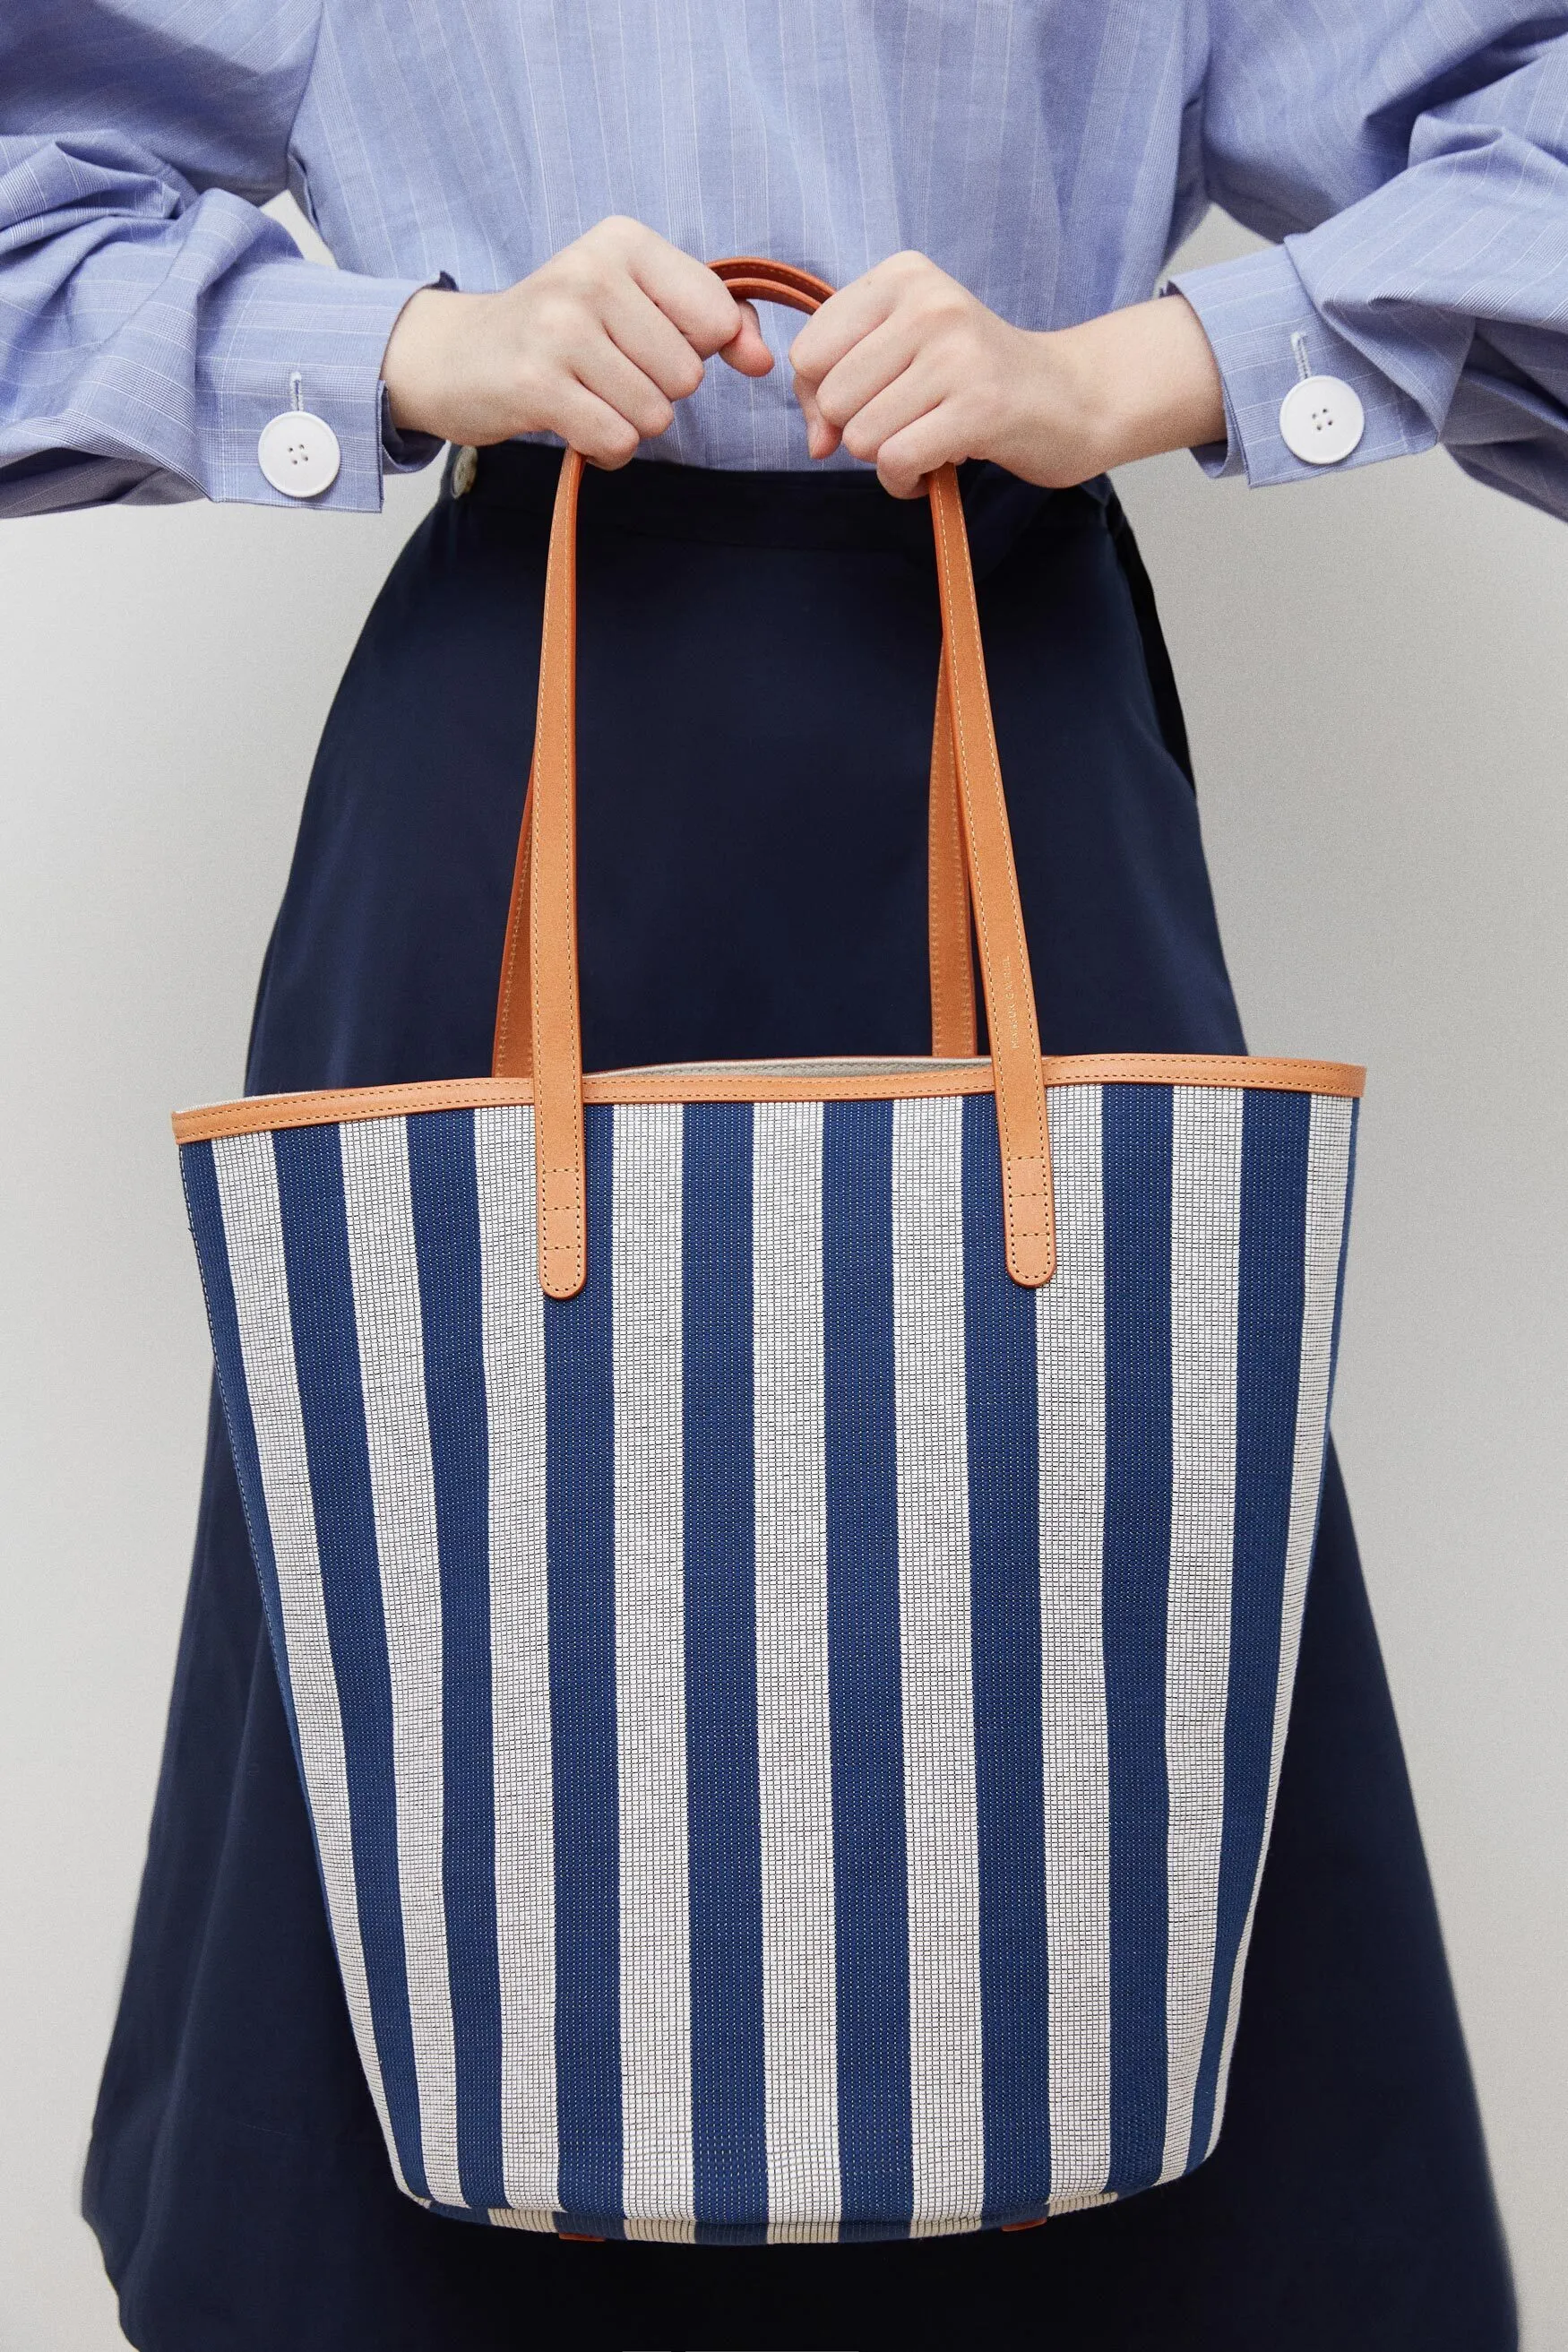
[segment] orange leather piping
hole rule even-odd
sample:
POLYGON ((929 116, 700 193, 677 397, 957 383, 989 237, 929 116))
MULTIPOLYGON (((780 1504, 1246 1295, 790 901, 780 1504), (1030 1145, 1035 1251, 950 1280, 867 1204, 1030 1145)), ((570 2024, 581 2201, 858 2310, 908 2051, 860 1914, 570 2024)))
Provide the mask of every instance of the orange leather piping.
MULTIPOLYGON (((590 1073, 582 1081, 584 1103, 597 1105, 721 1100, 919 1099, 988 1093, 994 1085, 989 1059, 963 1062, 910 1060, 900 1069, 879 1065, 861 1072, 754 1063, 590 1073)), ((408 1116, 426 1111, 527 1106, 532 1101, 531 1081, 480 1076, 384 1087, 253 1097, 174 1114, 173 1129, 179 1144, 305 1126, 408 1116)), ((1354 1065, 1261 1057, 1113 1055, 1046 1058, 1041 1065, 1045 1086, 1140 1084, 1298 1092, 1353 1099, 1363 1092, 1365 1072, 1354 1065)))

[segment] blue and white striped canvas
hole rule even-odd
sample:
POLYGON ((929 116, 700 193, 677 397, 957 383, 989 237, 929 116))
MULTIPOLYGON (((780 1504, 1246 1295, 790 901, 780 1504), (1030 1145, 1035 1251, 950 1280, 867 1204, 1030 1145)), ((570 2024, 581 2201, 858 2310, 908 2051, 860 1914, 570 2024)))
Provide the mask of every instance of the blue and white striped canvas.
POLYGON ((1218 2131, 1255 1896, 1279 1766, 1323 1463, 1356 1113, 1350 1098, 1260 1087, 1071 1083, 1049 1092, 1060 1262, 1044 1288, 1020 1288, 1005 1272, 993 1097, 621 1104, 587 1109, 588 1280, 576 1297, 545 1298, 537 1281, 531 1112, 499 1106, 290 1127, 186 1143, 182 1155, 225 1402, 354 2028, 401 2186, 442 2211, 512 2227, 703 2242, 893 2239, 1031 2221, 1170 2180, 1205 2157, 1218 2131))

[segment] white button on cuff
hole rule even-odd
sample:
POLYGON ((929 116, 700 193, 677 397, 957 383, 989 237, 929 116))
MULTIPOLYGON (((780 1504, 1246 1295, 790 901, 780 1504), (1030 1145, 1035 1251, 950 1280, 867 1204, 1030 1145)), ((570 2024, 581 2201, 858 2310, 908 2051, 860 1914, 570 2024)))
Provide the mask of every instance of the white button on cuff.
POLYGON ((1278 420, 1282 439, 1292 454, 1305 463, 1319 466, 1340 463, 1356 448, 1364 434, 1365 417, 1363 403, 1352 386, 1333 376, 1314 373, 1301 377, 1289 389, 1280 405, 1278 420))
POLYGON ((303 408, 292 408, 273 417, 263 428, 258 441, 258 457, 263 476, 272 487, 291 499, 313 499, 329 488, 339 474, 342 458, 340 443, 327 421, 303 408))

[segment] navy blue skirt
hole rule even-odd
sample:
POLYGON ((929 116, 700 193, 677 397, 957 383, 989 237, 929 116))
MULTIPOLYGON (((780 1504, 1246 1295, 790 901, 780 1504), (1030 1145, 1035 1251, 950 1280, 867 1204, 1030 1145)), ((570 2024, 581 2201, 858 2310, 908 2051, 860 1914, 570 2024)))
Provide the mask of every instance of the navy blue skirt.
MULTIPOLYGON (((626 2352, 627 2348, 1086 2347, 1112 2352, 1507 2352, 1517 2341, 1509 2274, 1420 1841, 1342 1486, 1331 1464, 1288 1745, 1218 2152, 1190 2179, 1024 2233, 859 2246, 727 2249, 569 2242, 433 2218, 397 2193, 354 2053, 225 1438, 215 1423, 163 1769, 125 1987, 97 2116, 85 2190, 132 2343, 153 2352, 626 2352)), ((584 486, 579 699, 583 1017, 588 1067, 708 1057, 928 1052, 925 796, 939 635, 928 516, 859 477, 710 474, 646 463, 584 486)), ((327 725, 260 992, 247 1080, 253 1092, 407 1081, 488 1069, 499 960, 530 745, 553 455, 518 446, 485 454, 468 496, 445 496, 403 554, 368 622, 327 725)), ((1179 709, 1146 579, 1123 518, 1104 486, 1050 495, 981 466, 965 480, 988 659, 1046 1051, 1244 1051, 1211 903, 1179 709)))

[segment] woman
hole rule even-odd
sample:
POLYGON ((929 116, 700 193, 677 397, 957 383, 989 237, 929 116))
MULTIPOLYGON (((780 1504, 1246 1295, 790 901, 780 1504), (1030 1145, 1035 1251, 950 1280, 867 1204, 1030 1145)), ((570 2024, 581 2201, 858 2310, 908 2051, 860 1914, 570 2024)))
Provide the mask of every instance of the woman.
MULTIPOLYGON (((1046 1050, 1241 1050, 1205 879, 1181 722, 1148 587, 1105 469, 1184 446, 1213 474, 1286 483, 1447 441, 1469 471, 1558 512, 1568 510, 1563 237, 1568 37, 1509 0, 1453 18, 1406 0, 1332 0, 1304 26, 1284 0, 894 7, 861 0, 782 13, 710 0, 427 11, 403 0, 239 0, 203 12, 153 0, 38 0, 0 26, 0 510, 205 496, 374 509, 384 473, 461 451, 374 611, 326 729, 258 1003, 247 1082, 258 1091, 455 1076, 484 1068, 529 740, 554 436, 585 451, 581 668, 583 1020, 589 1067, 714 1056, 925 1050, 925 778, 938 628, 925 520, 914 494, 929 468, 961 459, 1046 1050), (800 263, 844 288, 788 346, 700 264, 747 251, 800 263), (1286 244, 1153 290, 1163 261, 1212 199, 1286 244), (312 270, 256 205, 290 186, 343 267, 312 270)), ((559 2345, 1035 2346, 1503 2352, 1515 2339, 1510 2284, 1426 1877, 1341 1486, 1330 1476, 1280 1793, 1218 2151, 1192 2177, 1029 2233, 826 2248, 594 2244, 456 2225, 398 2195, 353 2050, 225 1440, 215 1428, 163 1774, 123 2002, 100 2103, 86 2191, 132 2341, 153 2352, 559 2345)))

